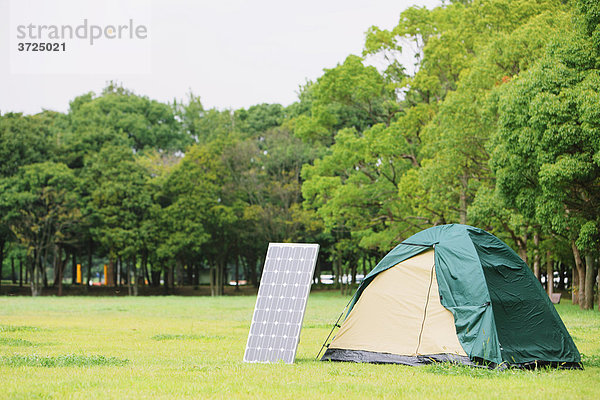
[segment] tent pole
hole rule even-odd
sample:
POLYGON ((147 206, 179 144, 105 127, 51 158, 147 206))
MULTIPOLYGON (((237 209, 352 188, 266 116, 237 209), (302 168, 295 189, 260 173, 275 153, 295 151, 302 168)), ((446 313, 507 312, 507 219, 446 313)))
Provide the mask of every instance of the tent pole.
POLYGON ((350 300, 344 308, 337 320, 333 326, 329 334, 325 340, 320 350, 315 359, 317 362, 319 359, 320 355, 324 348, 328 346, 327 343, 333 332, 336 327, 340 327, 339 323, 346 310, 352 301, 354 297, 353 295, 350 300))

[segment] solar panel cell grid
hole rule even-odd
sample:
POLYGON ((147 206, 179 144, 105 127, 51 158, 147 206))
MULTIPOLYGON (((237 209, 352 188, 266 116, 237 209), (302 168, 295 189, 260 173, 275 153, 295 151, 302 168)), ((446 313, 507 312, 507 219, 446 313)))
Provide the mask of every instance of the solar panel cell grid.
POLYGON ((244 357, 244 361, 251 362, 278 362, 293 363, 295 356, 307 299, 310 289, 319 246, 315 244, 281 244, 271 243, 268 248, 254 313, 244 357))

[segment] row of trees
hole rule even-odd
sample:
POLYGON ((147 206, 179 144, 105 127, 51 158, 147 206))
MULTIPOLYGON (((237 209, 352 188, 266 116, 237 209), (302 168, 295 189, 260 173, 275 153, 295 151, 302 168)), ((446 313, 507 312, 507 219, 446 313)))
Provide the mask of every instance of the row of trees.
POLYGON ((314 85, 315 98, 308 125, 312 127, 311 133, 324 143, 333 142, 324 156, 303 169, 305 203, 323 219, 326 229, 336 233, 336 243, 343 258, 351 261, 356 248, 385 250, 416 231, 435 224, 458 222, 481 226, 509 242, 532 267, 536 276, 550 282, 547 291, 552 292, 555 273, 563 286, 567 269, 573 271, 568 283, 573 290, 573 300, 583 308, 593 308, 599 246, 600 133, 598 113, 599 5, 592 1, 483 1, 457 2, 431 10, 412 8, 402 13, 399 24, 391 30, 369 29, 363 56, 386 60, 382 74, 351 55, 344 64, 328 71, 314 85), (417 47, 418 71, 410 77, 394 56, 407 46, 417 47), (362 125, 347 116, 362 115, 362 125))
POLYGON ((214 294, 220 294, 228 271, 256 283, 261 259, 269 241, 316 241, 322 244, 321 269, 332 270, 337 277, 369 269, 382 254, 410 235, 432 225, 457 222, 483 227, 511 244, 552 291, 555 274, 573 290, 573 300, 583 308, 592 308, 600 242, 600 117, 598 110, 600 86, 600 7, 592 0, 478 0, 453 2, 430 10, 414 7, 401 13, 398 25, 389 30, 373 27, 367 32, 363 55, 349 55, 345 61, 300 89, 298 102, 286 107, 268 103, 234 111, 206 110, 194 94, 182 102, 164 104, 136 95, 116 85, 109 85, 101 95, 88 94, 74 99, 67 114, 47 112, 32 116, 6 113, 1 117, 0 248, 26 248, 33 283, 43 281, 45 266, 53 265, 58 285, 69 256, 87 257, 90 266, 93 256, 105 256, 111 266, 122 265, 134 292, 140 276, 151 284, 197 283, 200 272, 208 268, 214 294), (416 52, 417 70, 412 76, 398 60, 406 48, 416 52))
POLYGON ((309 219, 300 205, 300 172, 302 165, 315 157, 313 150, 280 124, 285 117, 285 109, 278 105, 260 105, 236 112, 204 110, 198 98, 191 94, 185 103, 164 104, 136 95, 112 83, 98 96, 87 94, 72 100, 68 114, 45 112, 32 116, 9 113, 0 116, 1 147, 3 160, 0 183, 1 234, 0 239, 1 259, 5 249, 25 249, 32 292, 36 296, 48 282, 47 269, 52 266, 55 284, 61 293, 64 270, 70 257, 86 260, 88 282, 94 257, 106 257, 110 274, 127 283, 135 295, 139 281, 154 285, 197 284, 202 271, 209 269, 213 294, 222 294, 227 265, 235 265, 237 277, 242 274, 256 284, 258 263, 269 241, 316 240, 312 235, 320 232, 319 224, 309 219))

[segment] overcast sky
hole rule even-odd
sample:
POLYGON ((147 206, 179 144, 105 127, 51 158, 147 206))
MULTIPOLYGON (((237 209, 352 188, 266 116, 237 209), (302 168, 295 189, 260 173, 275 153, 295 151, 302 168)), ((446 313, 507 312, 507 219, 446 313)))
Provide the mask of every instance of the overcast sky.
MULTIPOLYGON (((286 105, 296 101, 298 86, 323 74, 323 68, 330 68, 343 61, 348 54, 361 54, 366 30, 373 25, 388 29, 396 25, 401 11, 412 5, 432 7, 441 4, 439 0, 309 0, 298 1, 266 0, 243 1, 239 0, 156 0, 149 3, 150 68, 143 73, 56 73, 34 74, 11 71, 10 50, 16 43, 10 41, 16 34, 9 29, 11 3, 18 2, 21 9, 28 0, 0 0, 0 17, 2 21, 0 48, 2 59, 0 66, 0 113, 9 111, 33 113, 46 109, 66 111, 69 103, 75 96, 91 91, 98 93, 108 81, 115 80, 137 93, 162 101, 184 98, 190 90, 200 97, 205 107, 238 108, 260 103, 279 103, 286 105)), ((98 14, 93 8, 98 6, 99 1, 79 0, 80 8, 69 15, 74 24, 98 14)), ((119 65, 119 52, 106 55, 113 65, 119 65)), ((45 4, 59 3, 61 0, 45 0, 45 4)))

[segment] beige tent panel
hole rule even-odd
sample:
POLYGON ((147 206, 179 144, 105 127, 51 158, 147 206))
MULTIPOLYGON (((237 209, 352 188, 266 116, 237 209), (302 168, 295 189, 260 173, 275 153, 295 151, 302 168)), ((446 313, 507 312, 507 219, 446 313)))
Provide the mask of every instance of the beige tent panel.
POLYGON ((434 250, 429 250, 402 262, 378 275, 366 288, 343 324, 329 347, 340 349, 358 350, 387 353, 410 356, 449 353, 466 356, 456 334, 453 314, 441 305, 434 265, 434 250), (426 307, 426 313, 424 325, 423 318, 426 307))

